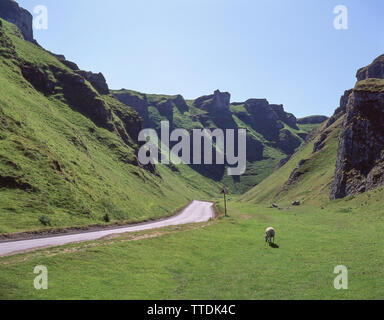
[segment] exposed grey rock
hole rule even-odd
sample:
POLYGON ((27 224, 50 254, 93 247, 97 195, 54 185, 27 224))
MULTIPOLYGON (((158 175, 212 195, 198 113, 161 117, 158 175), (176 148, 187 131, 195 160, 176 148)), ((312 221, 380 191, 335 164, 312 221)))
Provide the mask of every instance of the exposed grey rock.
POLYGON ((327 116, 319 115, 313 115, 315 116, 310 116, 303 118, 298 119, 297 122, 297 123, 302 124, 320 124, 328 120, 328 118, 327 116))
POLYGON ((79 70, 79 68, 77 64, 71 61, 68 61, 64 55, 60 54, 56 54, 48 51, 50 53, 55 56, 58 60, 71 69, 75 71, 79 70))
POLYGON ((182 95, 177 95, 172 101, 181 113, 188 111, 189 108, 185 100, 182 95))
POLYGON ((218 90, 216 90, 213 95, 203 96, 195 100, 194 105, 198 108, 205 110, 211 113, 220 112, 230 112, 230 94, 227 92, 221 92, 218 90))
POLYGON ((296 134, 304 140, 308 140, 307 139, 309 135, 308 133, 303 132, 299 132, 296 134))
POLYGON ((303 164, 304 164, 309 160, 307 159, 303 159, 299 161, 298 166, 294 169, 290 175, 290 176, 286 184, 287 185, 291 185, 295 183, 296 183, 300 176, 304 174, 306 172, 304 172, 301 170, 300 170, 303 164))
POLYGON ((338 156, 336 165, 335 176, 330 197, 332 199, 342 198, 349 195, 361 193, 375 188, 384 184, 384 87, 383 80, 369 79, 362 82, 358 82, 349 99, 347 107, 347 112, 344 119, 342 131, 339 140, 338 156))
POLYGON ((323 132, 320 137, 314 144, 313 153, 315 153, 322 149, 325 145, 324 142, 326 139, 328 135, 328 132, 323 132))
POLYGON ((270 106, 275 112, 280 120, 285 123, 289 126, 295 129, 298 129, 297 124, 297 119, 293 114, 285 112, 283 105, 270 105, 270 106))
POLYGON ((277 146, 286 153, 289 154, 293 154, 297 148, 301 145, 301 140, 299 139, 287 129, 282 129, 280 132, 279 137, 279 141, 277 142, 277 146))
POLYGON ((363 68, 359 69, 356 76, 358 81, 360 81, 369 78, 377 78, 384 79, 384 55, 382 55, 377 58, 369 65, 363 68))
POLYGON ((240 119, 249 125, 254 129, 263 134, 267 139, 277 141, 279 140, 279 135, 280 131, 284 126, 276 113, 271 107, 269 103, 266 99, 249 99, 244 102, 244 107, 247 111, 249 115, 244 115, 240 114, 238 115, 240 119))
POLYGON ((301 204, 302 203, 298 200, 297 200, 295 201, 294 201, 291 203, 293 207, 294 206, 300 206, 301 204))
POLYGON ((276 166, 275 171, 281 168, 282 167, 291 159, 292 155, 290 155, 285 158, 279 161, 278 165, 276 166))
POLYGON ((15 1, 11 0, 0 0, 0 18, 5 20, 16 25, 20 30, 25 40, 32 42, 37 44, 33 37, 33 29, 32 24, 33 18, 31 14, 26 10, 20 7, 15 1))
POLYGON ((55 88, 55 83, 49 76, 48 71, 34 65, 30 63, 24 62, 20 66, 23 77, 29 82, 30 82, 35 89, 47 95, 52 94, 55 88))
POLYGON ((346 112, 348 101, 353 90, 354 89, 349 89, 351 90, 346 90, 342 96, 341 95, 339 107, 337 108, 332 116, 327 122, 326 126, 327 128, 330 126, 341 117, 346 113, 346 112))
POLYGON ((147 99, 145 95, 122 89, 121 92, 115 92, 114 95, 119 101, 128 106, 134 109, 140 116, 143 120, 143 126, 147 126, 149 119, 148 107, 148 103, 147 99))
POLYGON ((109 94, 109 89, 106 81, 105 78, 102 73, 96 73, 98 74, 88 71, 79 70, 76 72, 85 78, 85 79, 89 81, 96 90, 101 94, 109 94))

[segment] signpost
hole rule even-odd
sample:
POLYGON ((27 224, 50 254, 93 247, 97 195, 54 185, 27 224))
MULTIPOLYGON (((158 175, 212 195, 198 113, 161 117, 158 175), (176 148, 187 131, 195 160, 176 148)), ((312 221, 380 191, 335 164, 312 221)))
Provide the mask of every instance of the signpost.
POLYGON ((227 216, 227 211, 226 200, 226 196, 228 193, 227 189, 224 187, 223 186, 221 193, 222 194, 224 195, 224 202, 225 212, 225 216, 227 216))

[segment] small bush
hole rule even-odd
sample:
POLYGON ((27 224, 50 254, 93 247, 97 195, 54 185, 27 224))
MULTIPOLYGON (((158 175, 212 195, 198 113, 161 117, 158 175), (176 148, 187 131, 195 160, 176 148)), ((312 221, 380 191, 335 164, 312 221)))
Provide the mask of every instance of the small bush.
POLYGON ((128 219, 128 215, 124 212, 120 210, 117 210, 113 212, 114 217, 118 220, 126 220, 128 219))
POLYGON ((92 217, 92 213, 90 209, 88 208, 90 207, 83 206, 79 209, 81 213, 82 214, 89 217, 90 218, 92 217))
POLYGON ((110 218, 108 213, 104 215, 103 220, 108 223, 109 221, 110 223, 110 218))
POLYGON ((40 223, 44 225, 45 226, 49 226, 51 225, 51 221, 49 217, 45 215, 43 215, 39 217, 39 219, 40 223))
POLYGON ((109 222, 112 218, 116 220, 126 220, 128 219, 128 215, 117 207, 110 199, 105 198, 98 201, 101 206, 105 214, 104 216, 104 220, 105 222, 109 222), (106 221, 106 218, 110 220, 106 221))

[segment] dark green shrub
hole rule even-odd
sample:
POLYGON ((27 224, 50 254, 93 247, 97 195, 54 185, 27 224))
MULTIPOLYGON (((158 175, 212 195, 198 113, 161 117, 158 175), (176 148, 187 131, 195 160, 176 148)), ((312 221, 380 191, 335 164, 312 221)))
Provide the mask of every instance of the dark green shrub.
POLYGON ((43 215, 39 217, 39 219, 40 223, 44 225, 45 226, 49 226, 51 225, 51 221, 49 217, 45 215, 43 215))

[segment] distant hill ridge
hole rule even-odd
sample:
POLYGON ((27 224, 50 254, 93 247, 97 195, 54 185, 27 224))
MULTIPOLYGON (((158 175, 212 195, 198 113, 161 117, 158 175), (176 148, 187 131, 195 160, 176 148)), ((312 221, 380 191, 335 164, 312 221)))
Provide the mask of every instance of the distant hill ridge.
POLYGON ((261 181, 271 173, 280 161, 293 153, 303 143, 310 132, 328 118, 324 116, 318 116, 307 122, 300 123, 293 114, 285 112, 283 105, 270 104, 266 99, 249 99, 243 102, 232 102, 230 93, 217 90, 212 94, 203 96, 193 100, 185 100, 182 95, 171 95, 148 94, 126 89, 110 91, 121 102, 137 111, 143 120, 143 127, 160 131, 160 121, 169 121, 171 129, 182 128, 189 130, 202 128, 213 129, 231 129, 246 128, 248 133, 247 138, 247 170, 243 177, 229 178, 225 176, 225 166, 221 165, 201 166, 191 166, 206 177, 225 183, 232 192, 244 192, 261 181))

